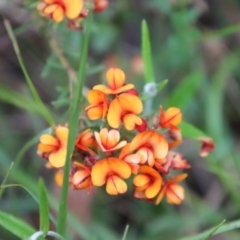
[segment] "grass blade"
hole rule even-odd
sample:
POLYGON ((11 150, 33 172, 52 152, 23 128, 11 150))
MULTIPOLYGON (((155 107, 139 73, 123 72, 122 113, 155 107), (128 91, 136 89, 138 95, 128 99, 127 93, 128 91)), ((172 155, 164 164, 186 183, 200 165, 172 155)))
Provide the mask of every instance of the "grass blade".
POLYGON ((217 225, 218 229, 216 230, 216 227, 214 227, 201 233, 197 235, 192 237, 188 237, 179 239, 180 240, 201 240, 205 239, 210 236, 212 235, 216 235, 222 233, 236 229, 239 229, 240 227, 240 220, 237 220, 226 224, 224 224, 219 227, 217 225), (216 231, 213 233, 213 232, 215 229, 216 231))
POLYGON ((0 211, 0 225, 5 229, 9 231, 16 236, 21 239, 26 239, 35 232, 34 228, 33 228, 26 223, 10 214, 5 212, 0 211))
POLYGON ((126 225, 122 239, 122 240, 126 240, 127 234, 129 229, 129 225, 130 224, 126 225))
POLYGON ((146 83, 151 82, 156 82, 154 73, 152 61, 151 46, 150 40, 148 27, 146 22, 144 19, 142 22, 142 55, 144 64, 144 68, 145 78, 146 83))
POLYGON ((12 42, 13 46, 15 52, 19 63, 23 73, 26 81, 33 97, 35 101, 38 105, 39 109, 42 114, 42 115, 50 125, 51 126, 53 127, 54 125, 54 121, 50 113, 47 109, 43 103, 36 90, 28 73, 24 64, 17 41, 13 32, 13 30, 9 21, 10 20, 4 19, 4 24, 8 34, 12 42))
POLYGON ((41 231, 46 235, 49 229, 49 209, 48 204, 47 193, 45 185, 43 180, 41 178, 39 181, 39 203, 40 221, 40 231, 41 231))

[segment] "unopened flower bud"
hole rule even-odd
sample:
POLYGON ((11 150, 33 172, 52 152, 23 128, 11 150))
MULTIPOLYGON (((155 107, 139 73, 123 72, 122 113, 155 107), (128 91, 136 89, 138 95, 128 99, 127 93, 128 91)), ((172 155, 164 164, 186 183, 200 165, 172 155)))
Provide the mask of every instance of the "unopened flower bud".
POLYGON ((94 11, 97 12, 101 12, 107 9, 109 5, 109 1, 107 0, 95 0, 94 3, 94 11))

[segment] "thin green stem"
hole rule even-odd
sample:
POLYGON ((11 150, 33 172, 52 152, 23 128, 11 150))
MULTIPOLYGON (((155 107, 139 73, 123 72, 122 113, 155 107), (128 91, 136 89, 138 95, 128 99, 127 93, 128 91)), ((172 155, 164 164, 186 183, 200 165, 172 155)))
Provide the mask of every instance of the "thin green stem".
POLYGON ((92 14, 90 13, 87 18, 86 23, 84 30, 83 37, 81 44, 81 52, 79 69, 78 74, 78 80, 73 94, 73 98, 71 107, 70 111, 69 130, 69 136, 68 140, 67 151, 66 162, 64 168, 64 176, 59 207, 59 211, 57 227, 57 231, 60 235, 65 236, 66 234, 67 207, 68 183, 70 169, 71 157, 74 148, 74 144, 77 133, 78 125, 78 121, 80 109, 80 104, 82 97, 82 91, 84 79, 85 77, 88 48, 89 41, 90 29, 92 14))
POLYGON ((130 224, 126 225, 122 239, 122 240, 126 240, 127 234, 129 229, 129 225, 130 224))

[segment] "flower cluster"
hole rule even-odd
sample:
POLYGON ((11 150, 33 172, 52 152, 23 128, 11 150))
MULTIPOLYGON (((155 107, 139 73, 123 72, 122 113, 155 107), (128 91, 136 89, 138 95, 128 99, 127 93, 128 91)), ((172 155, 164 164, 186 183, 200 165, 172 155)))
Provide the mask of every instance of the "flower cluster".
MULTIPOLYGON (((68 27, 71 29, 81 29, 81 23, 84 18, 87 17, 88 13, 88 9, 86 5, 85 3, 84 5, 84 0, 41 0, 39 3, 37 8, 40 15, 52 20, 57 23, 61 22, 65 18, 67 21, 68 27)), ((108 8, 108 0, 95 0, 93 4, 93 8, 95 12, 99 12, 103 11, 108 8)))
MULTIPOLYGON (((107 193, 111 195, 123 194, 127 191, 128 187, 126 180, 132 181, 133 189, 133 196, 138 199, 144 200, 158 204, 164 196, 166 201, 171 204, 180 204, 184 198, 184 188, 177 183, 187 178, 187 174, 181 174, 170 178, 175 170, 181 170, 190 168, 190 166, 180 153, 173 151, 173 148, 182 143, 181 132, 179 125, 182 120, 182 114, 179 108, 172 107, 164 111, 161 105, 158 116, 154 116, 153 119, 143 119, 140 115, 143 110, 143 104, 133 84, 125 84, 125 73, 121 69, 113 68, 107 71, 106 77, 108 85, 96 85, 89 92, 87 97, 89 104, 85 109, 86 115, 89 120, 98 122, 93 129, 88 128, 78 134, 75 144, 75 149, 72 155, 71 169, 69 182, 74 189, 88 189, 90 192, 93 186, 99 187, 105 185, 107 193)), ((68 126, 56 126, 54 136, 46 133, 40 137, 40 142, 38 146, 38 154, 42 157, 48 160, 48 164, 55 168, 60 168, 56 176, 57 183, 61 185, 62 177, 61 168, 65 165, 66 151, 66 147, 68 136, 68 126)))

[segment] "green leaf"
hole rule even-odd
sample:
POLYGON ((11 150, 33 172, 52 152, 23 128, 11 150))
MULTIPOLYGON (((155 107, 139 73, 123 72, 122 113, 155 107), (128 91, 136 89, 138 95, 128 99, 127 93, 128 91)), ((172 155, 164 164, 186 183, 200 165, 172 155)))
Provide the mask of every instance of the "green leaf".
POLYGON ((49 209, 48 204, 47 193, 45 185, 42 179, 40 179, 39 182, 39 203, 40 221, 40 230, 46 235, 49 229, 49 209))
POLYGON ((31 93, 35 101, 35 102, 38 106, 39 110, 48 123, 53 127, 54 125, 54 121, 49 111, 45 106, 37 92, 33 83, 28 73, 23 60, 21 54, 19 47, 9 20, 5 19, 4 20, 4 24, 10 39, 11 39, 13 47, 17 57, 19 63, 31 93))
POLYGON ((13 234, 17 237, 21 239, 26 239, 35 232, 34 228, 33 228, 26 223, 10 214, 5 212, 0 211, 0 224, 3 228, 7 230, 13 234))
POLYGON ((27 97, 20 93, 16 91, 15 91, 8 87, 3 85, 4 84, 0 84, 0 100, 7 103, 23 109, 29 111, 29 112, 40 113, 38 106, 35 102, 33 102, 31 98, 27 97))
POLYGON ((223 225, 226 220, 224 219, 223 221, 214 228, 213 227, 213 231, 203 240, 207 240, 210 239, 211 235, 212 237, 216 231, 223 225))
POLYGON ((151 46, 150 40, 148 27, 146 22, 144 19, 142 22, 142 55, 144 64, 144 68, 145 78, 146 83, 151 82, 156 82, 154 73, 152 61, 151 46))
POLYGON ((200 137, 209 137, 206 134, 194 126, 189 123, 183 121, 179 126, 181 130, 182 134, 184 137, 196 139, 200 137))
POLYGON ((216 227, 214 227, 199 234, 195 236, 178 239, 181 240, 201 240, 205 239, 210 236, 212 235, 216 235, 225 232, 240 228, 240 220, 236 220, 236 221, 231 222, 227 224, 222 225, 217 229, 216 231, 216 227), (215 231, 214 233, 212 232, 215 231))
POLYGON ((198 71, 187 76, 182 82, 182 83, 177 86, 176 87, 169 99, 167 105, 169 107, 175 106, 181 108, 185 107, 186 104, 190 102, 190 101, 194 96, 203 77, 203 76, 202 72, 198 71))

